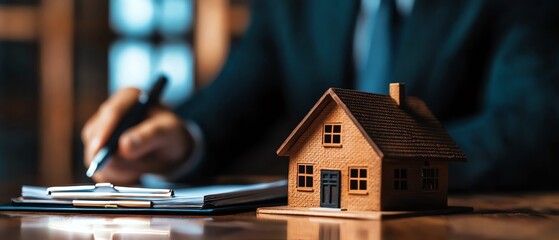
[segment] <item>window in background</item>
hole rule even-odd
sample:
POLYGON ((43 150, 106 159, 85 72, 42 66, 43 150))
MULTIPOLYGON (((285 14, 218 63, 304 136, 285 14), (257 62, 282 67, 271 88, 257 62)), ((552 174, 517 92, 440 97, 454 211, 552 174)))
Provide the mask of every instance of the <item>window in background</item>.
POLYGON ((37 39, 35 18, 40 6, 38 0, 0 0, 0 55, 0 194, 5 200, 12 194, 17 192, 22 184, 37 184, 39 172, 38 168, 40 133, 39 123, 40 113, 39 62, 41 61, 39 43, 37 39))
POLYGON ((143 89, 148 88, 158 75, 165 74, 169 79, 169 84, 163 98, 166 103, 173 105, 180 103, 193 91, 194 83, 194 63, 192 49, 192 25, 194 8, 192 0, 110 0, 110 20, 111 28, 118 36, 116 41, 111 44, 109 51, 109 90, 111 94, 122 88, 131 86, 143 89))

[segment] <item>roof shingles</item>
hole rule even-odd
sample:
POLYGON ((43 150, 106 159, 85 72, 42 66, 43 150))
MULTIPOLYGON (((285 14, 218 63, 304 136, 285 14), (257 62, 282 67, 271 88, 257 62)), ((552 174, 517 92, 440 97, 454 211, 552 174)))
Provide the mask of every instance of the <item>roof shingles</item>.
POLYGON ((362 127, 369 137, 378 147, 383 153, 385 158, 397 158, 446 159, 452 161, 458 161, 465 160, 465 156, 440 123, 434 116, 423 101, 417 98, 407 97, 404 105, 398 106, 394 100, 388 95, 383 95, 367 93, 351 90, 333 88, 332 91, 341 101, 358 122, 362 127))

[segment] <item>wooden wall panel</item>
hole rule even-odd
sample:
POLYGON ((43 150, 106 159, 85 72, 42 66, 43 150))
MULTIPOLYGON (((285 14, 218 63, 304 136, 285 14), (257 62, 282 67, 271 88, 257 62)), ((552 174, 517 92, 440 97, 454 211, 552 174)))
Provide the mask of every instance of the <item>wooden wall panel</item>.
POLYGON ((41 86, 40 95, 41 102, 40 117, 40 162, 39 171, 41 184, 51 185, 72 183, 72 153, 71 155, 73 132, 73 63, 73 12, 74 1, 42 0, 40 7, 40 70, 41 76, 40 82, 41 86))

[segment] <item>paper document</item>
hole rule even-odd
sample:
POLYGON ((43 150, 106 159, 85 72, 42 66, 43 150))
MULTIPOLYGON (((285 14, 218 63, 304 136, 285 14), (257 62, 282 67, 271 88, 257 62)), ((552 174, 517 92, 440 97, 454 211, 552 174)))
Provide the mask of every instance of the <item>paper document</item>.
POLYGON ((181 189, 161 189, 121 187, 106 183, 91 185, 86 185, 55 187, 50 188, 31 186, 22 186, 22 197, 11 199, 14 204, 59 205, 72 205, 76 207, 120 207, 143 208, 147 207, 154 208, 208 208, 228 206, 285 199, 287 195, 287 179, 274 182, 245 185, 219 185, 181 189))

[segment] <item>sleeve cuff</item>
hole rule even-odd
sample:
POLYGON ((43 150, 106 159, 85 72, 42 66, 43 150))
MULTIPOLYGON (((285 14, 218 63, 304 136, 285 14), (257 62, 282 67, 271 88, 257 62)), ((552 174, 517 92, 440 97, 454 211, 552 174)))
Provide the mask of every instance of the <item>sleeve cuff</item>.
POLYGON ((187 120, 184 124, 185 128, 189 132, 191 136, 193 141, 191 154, 187 158, 185 162, 176 169, 164 175, 156 174, 143 174, 141 181, 143 185, 164 185, 165 182, 173 182, 178 180, 190 174, 196 170, 202 161, 205 149, 204 135, 201 128, 196 122, 187 120))

